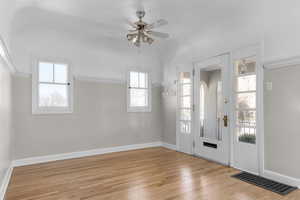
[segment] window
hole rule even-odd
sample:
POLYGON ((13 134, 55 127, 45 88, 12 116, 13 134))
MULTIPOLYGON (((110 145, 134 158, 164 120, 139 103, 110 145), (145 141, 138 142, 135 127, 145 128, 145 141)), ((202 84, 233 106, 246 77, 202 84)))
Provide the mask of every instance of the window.
POLYGON ((128 88, 127 93, 127 97, 128 101, 127 102, 127 111, 130 112, 151 112, 151 86, 149 77, 148 73, 131 71, 128 76, 128 82, 127 84, 128 88))
POLYGON ((39 114, 40 113, 68 113, 72 112, 72 81, 70 69, 68 65, 63 63, 42 62, 38 62, 37 66, 33 69, 33 113, 39 114))
POLYGON ((192 83, 191 74, 188 72, 181 72, 179 75, 179 83, 178 88, 179 96, 178 94, 179 100, 179 111, 180 119, 179 117, 180 131, 182 133, 187 134, 191 133, 192 110, 192 83))
POLYGON ((236 93, 236 114, 235 112, 236 118, 236 131, 238 135, 238 141, 247 143, 256 144, 256 64, 255 57, 250 57, 252 58, 247 58, 235 61, 235 77, 236 89, 235 87, 236 93))

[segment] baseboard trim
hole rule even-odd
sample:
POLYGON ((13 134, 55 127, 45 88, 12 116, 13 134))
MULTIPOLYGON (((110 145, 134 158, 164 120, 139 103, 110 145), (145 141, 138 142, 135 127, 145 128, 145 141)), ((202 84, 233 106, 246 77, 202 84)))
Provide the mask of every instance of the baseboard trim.
POLYGON ((5 198, 5 194, 7 190, 11 177, 13 169, 13 166, 10 166, 7 170, 4 177, 3 181, 0 188, 0 200, 4 200, 5 198))
POLYGON ((176 145, 168 143, 162 142, 162 146, 169 149, 174 150, 176 151, 177 149, 176 145))
POLYGON ((263 175, 266 178, 280 182, 286 184, 300 188, 300 179, 295 178, 288 176, 275 172, 268 170, 264 170, 263 175))
POLYGON ((13 167, 16 167, 29 165, 43 163, 62 160, 77 158, 79 158, 89 156, 105 154, 109 153, 120 152, 124 151, 141 149, 154 147, 158 147, 162 146, 162 142, 154 142, 152 143, 135 144, 133 145, 119 146, 106 148, 96 149, 85 151, 75 152, 60 154, 45 156, 38 157, 34 157, 16 160, 13 161, 13 167))

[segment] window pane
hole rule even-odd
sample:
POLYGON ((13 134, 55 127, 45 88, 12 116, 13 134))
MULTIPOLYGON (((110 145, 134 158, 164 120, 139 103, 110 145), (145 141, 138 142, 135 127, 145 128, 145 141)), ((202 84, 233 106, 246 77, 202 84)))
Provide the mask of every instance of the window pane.
POLYGON ((180 75, 179 79, 180 77, 180 83, 191 83, 191 76, 190 72, 181 72, 180 75))
POLYGON ((181 100, 181 107, 186 108, 190 108, 191 106, 191 97, 189 96, 185 96, 187 97, 182 97, 181 100))
POLYGON ((253 73, 255 72, 256 64, 255 58, 245 58, 247 59, 242 59, 235 62, 235 70, 237 75, 241 75, 249 73, 253 73))
POLYGON ((39 82, 53 82, 53 64, 49 63, 41 62, 39 64, 39 82))
POLYGON ((185 122, 181 121, 180 124, 180 129, 181 133, 191 133, 191 122, 185 122))
POLYGON ((180 115, 181 120, 188 120, 186 121, 191 120, 191 110, 189 109, 182 109, 180 115))
POLYGON ((242 109, 255 109, 256 107, 256 93, 252 92, 254 93, 243 93, 237 94, 237 108, 242 109))
POLYGON ((145 73, 139 73, 139 87, 142 88, 147 88, 148 87, 147 80, 147 74, 145 73))
POLYGON ((64 85, 46 84, 39 84, 39 106, 42 107, 67 107, 68 105, 68 86, 64 85))
POLYGON ((54 72, 55 74, 54 78, 55 78, 54 82, 57 83, 67 83, 68 81, 68 71, 67 73, 68 68, 67 65, 61 64, 55 64, 54 72))
POLYGON ((130 87, 133 87, 138 88, 139 86, 139 73, 137 72, 130 72, 130 87))
POLYGON ((182 87, 182 96, 191 95, 191 84, 183 84, 182 87))
POLYGON ((245 111, 239 110, 241 111, 237 111, 237 122, 238 126, 242 127, 246 126, 250 127, 248 126, 255 127, 256 125, 256 111, 245 111))
POLYGON ((252 90, 252 91, 256 90, 256 75, 249 75, 251 76, 246 76, 238 77, 237 80, 237 91, 240 92, 252 90))
POLYGON ((237 127, 238 141, 247 143, 254 144, 256 143, 256 128, 248 127, 237 127))
POLYGON ((130 107, 144 107, 148 106, 148 98, 147 89, 130 89, 130 107))

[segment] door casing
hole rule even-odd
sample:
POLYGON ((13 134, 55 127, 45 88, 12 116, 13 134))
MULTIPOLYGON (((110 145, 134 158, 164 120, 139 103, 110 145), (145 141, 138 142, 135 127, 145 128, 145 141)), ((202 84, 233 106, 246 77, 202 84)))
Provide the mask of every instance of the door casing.
MULTIPOLYGON (((233 144, 233 140, 234 126, 231 126, 231 121, 234 117, 234 105, 232 104, 234 96, 233 89, 233 59, 233 54, 242 51, 251 51, 251 49, 256 49, 257 56, 259 57, 259 63, 257 66, 257 132, 259 132, 257 137, 258 153, 258 174, 263 176, 264 172, 264 119, 263 102, 264 77, 263 62, 264 42, 259 42, 248 46, 233 50, 228 51, 230 58, 229 79, 228 83, 231 85, 229 100, 230 108, 230 112, 228 113, 230 130, 230 153, 229 166, 236 168, 234 161, 234 157, 233 153, 234 149, 233 144)), ((191 139, 189 145, 193 146, 195 134, 195 121, 194 123, 195 115, 194 111, 192 118, 193 119, 192 124, 192 135, 193 139, 191 139)), ((176 146, 178 151, 179 138, 177 131, 178 127, 176 127, 176 146)), ((192 63, 193 65, 204 60, 207 60, 203 59, 192 63)), ((193 67, 187 69, 192 72, 193 71, 193 67)), ((194 154, 194 148, 192 148, 191 153, 194 154)), ((214 55, 206 57, 209 58, 215 57, 214 55)), ((176 114, 178 119, 178 108, 176 114)), ((176 120, 176 126, 178 126, 177 119, 176 120)), ((221 53, 217 55, 222 55, 225 53, 221 53)), ((194 85, 194 80, 193 83, 194 85)))
POLYGON ((222 90, 223 100, 227 99, 228 103, 223 103, 223 110, 222 117, 229 114, 230 110, 230 102, 228 101, 230 93, 229 92, 230 85, 229 80, 228 68, 230 65, 229 53, 217 56, 216 56, 200 62, 194 63, 195 76, 194 77, 194 104, 195 102, 194 123, 194 149, 193 151, 194 155, 220 163, 225 165, 229 165, 230 157, 230 136, 229 138, 230 129, 229 124, 227 128, 223 126, 223 121, 221 121, 222 133, 222 141, 219 140, 202 137, 199 136, 200 131, 199 120, 198 122, 199 116, 199 105, 200 99, 199 88, 196 84, 200 83, 200 79, 199 75, 202 69, 208 69, 212 70, 217 69, 222 69, 222 90), (217 145, 216 150, 215 148, 205 147, 202 142, 207 142, 212 143, 217 145))

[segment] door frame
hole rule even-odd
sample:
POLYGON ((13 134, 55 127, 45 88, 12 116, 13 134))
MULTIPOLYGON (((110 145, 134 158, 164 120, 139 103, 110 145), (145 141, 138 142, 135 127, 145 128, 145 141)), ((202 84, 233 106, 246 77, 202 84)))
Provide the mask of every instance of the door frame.
POLYGON ((177 102, 176 109, 176 150, 181 152, 193 155, 194 153, 193 143, 194 133, 194 68, 191 66, 177 66, 176 69, 176 98, 177 102), (191 132, 189 135, 188 143, 189 143, 190 149, 187 151, 181 151, 180 146, 181 148, 180 139, 181 135, 179 134, 183 134, 179 131, 180 129, 180 118, 179 97, 180 99, 179 92, 179 86, 180 88, 179 80, 179 76, 180 72, 187 72, 191 73, 191 104, 192 108, 191 119, 191 132))
MULTIPOLYGON (((203 59, 196 60, 192 62, 193 70, 195 70, 195 64, 206 60, 215 57, 226 54, 229 54, 229 64, 230 68, 228 71, 229 75, 229 79, 228 83, 230 87, 229 96, 229 101, 228 103, 230 108, 230 112, 228 113, 229 119, 229 129, 230 134, 229 141, 229 149, 230 153, 229 158, 229 166, 235 168, 234 161, 233 153, 234 149, 233 145, 234 133, 234 126, 231 125, 232 122, 230 121, 234 116, 234 110, 233 99, 235 95, 233 90, 234 82, 233 78, 234 74, 233 63, 234 65, 233 58, 233 53, 238 51, 247 49, 252 48, 257 48, 257 54, 259 59, 257 67, 257 116, 257 132, 261 133, 257 136, 258 160, 258 174, 262 176, 264 175, 264 167, 265 163, 264 159, 265 155, 264 150, 264 106, 264 73, 263 65, 264 61, 264 45, 263 41, 247 45, 243 47, 229 50, 230 51, 225 51, 219 54, 215 54, 211 56, 206 57, 203 59)), ((191 145, 193 145, 196 133, 195 132, 195 112, 193 112, 192 133, 193 141, 191 141, 191 145)), ((178 137, 176 132, 176 144, 178 144, 178 137)), ((193 89, 193 102, 195 93, 193 89)), ((192 152, 194 155, 194 146, 192 152)), ((194 76, 193 78, 193 85, 194 83, 194 76)), ((176 131, 177 129, 177 122, 176 124, 176 131)), ((192 105, 194 106, 195 101, 192 105)))
MULTIPOLYGON (((222 54, 207 58, 201 61, 198 61, 193 63, 194 70, 197 74, 198 72, 197 68, 198 69, 204 69, 208 67, 212 68, 213 70, 215 63, 222 62, 221 60, 225 60, 224 64, 225 64, 224 68, 232 66, 231 65, 231 56, 229 52, 222 54), (200 62, 201 64, 205 64, 201 67, 199 66, 200 62)), ((204 155, 198 155, 195 149, 197 145, 193 145, 193 155, 222 164, 223 165, 229 166, 230 165, 231 155, 231 139, 230 135, 227 139, 227 140, 226 144, 228 149, 226 149, 227 153, 226 154, 228 157, 225 162, 220 160, 218 161, 212 158, 210 158, 204 155)), ((199 102, 199 94, 197 90, 198 88, 195 84, 194 86, 193 94, 194 104, 194 122, 199 119, 198 118, 196 110, 197 109, 199 109, 199 105, 196 105, 196 102, 199 102)), ((225 77, 227 80, 225 81, 227 85, 223 85, 223 89, 227 89, 230 90, 226 92, 225 95, 227 99, 228 100, 231 98, 231 84, 230 77, 231 79, 230 73, 231 73, 228 69, 225 77)), ((196 144, 196 140, 199 136, 196 131, 199 131, 199 124, 195 123, 193 125, 193 139, 194 143, 192 144, 196 144)), ((227 113, 226 114, 230 122, 231 102, 232 101, 227 101, 229 102, 225 104, 227 105, 227 109, 225 109, 223 114, 227 113)), ((193 78, 194 78, 194 84, 199 81, 199 79, 197 79, 196 73, 193 78)), ((227 131, 228 135, 231 132, 230 123, 229 123, 227 131)), ((220 145, 223 142, 221 141, 216 142, 220 145)), ((224 78, 223 75, 222 78, 224 78)))
MULTIPOLYGON (((255 52, 257 65, 256 78, 257 78, 256 99, 256 129, 258 134, 257 137, 257 147, 258 175, 263 176, 264 172, 264 106, 264 102, 263 98, 264 94, 264 72, 263 68, 264 48, 263 41, 252 45, 250 45, 233 50, 230 53, 230 69, 231 93, 230 98, 231 106, 230 119, 234 119, 235 107, 234 103, 235 94, 234 89, 235 85, 234 80, 234 59, 233 54, 243 54, 249 56, 255 52)), ((235 127, 233 124, 230 128, 231 143, 230 156, 230 167, 236 168, 240 170, 245 170, 237 168, 234 162, 234 141, 235 127)))

